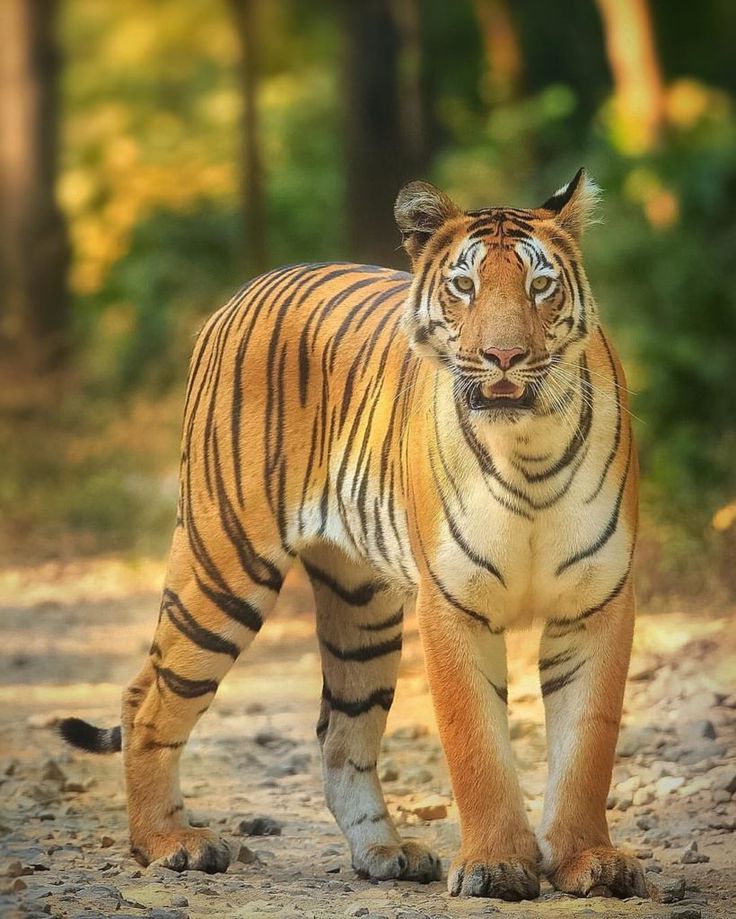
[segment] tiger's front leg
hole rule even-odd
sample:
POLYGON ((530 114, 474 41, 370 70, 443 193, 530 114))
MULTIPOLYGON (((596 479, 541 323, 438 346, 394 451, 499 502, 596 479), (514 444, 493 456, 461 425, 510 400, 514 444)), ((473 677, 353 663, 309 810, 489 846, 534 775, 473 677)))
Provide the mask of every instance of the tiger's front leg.
POLYGON ((629 583, 618 597, 583 622, 566 624, 550 622, 545 629, 540 648, 540 677, 545 706, 549 769, 549 777, 539 838, 544 870, 557 889, 579 896, 604 895, 620 897, 647 896, 641 868, 636 860, 626 856, 612 846, 606 821, 606 802, 610 784, 633 633, 634 609, 633 591, 629 583))
POLYGON ((454 608, 430 585, 422 585, 417 601, 417 613, 424 647, 428 677, 439 730, 450 772, 461 823, 461 849, 451 866, 447 886, 452 895, 499 898, 511 901, 535 898, 539 893, 537 843, 528 823, 522 794, 515 771, 508 730, 505 638, 493 633, 487 625, 454 608))

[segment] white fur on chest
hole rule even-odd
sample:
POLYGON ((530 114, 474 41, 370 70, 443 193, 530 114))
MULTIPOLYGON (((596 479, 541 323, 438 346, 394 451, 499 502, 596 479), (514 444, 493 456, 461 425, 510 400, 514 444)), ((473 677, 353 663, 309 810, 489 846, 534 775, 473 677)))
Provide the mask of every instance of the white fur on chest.
POLYGON ((465 481, 462 509, 457 503, 452 509, 453 528, 444 520, 438 521, 440 535, 437 565, 445 583, 455 599, 490 618, 494 626, 509 628, 528 626, 534 620, 573 618, 606 599, 629 566, 633 535, 619 514, 615 531, 594 551, 611 522, 620 488, 619 478, 611 472, 593 501, 587 501, 597 486, 607 447, 605 437, 592 440, 581 462, 542 482, 530 484, 509 462, 497 461, 495 470, 512 489, 506 490, 492 477, 477 471, 465 481), (509 498, 516 488, 532 501, 518 500, 516 509, 524 511, 527 517, 505 506, 496 497, 509 498), (470 555, 485 560, 486 566, 476 565, 470 555), (547 506, 549 501, 562 491, 564 495, 547 506), (457 534, 461 533, 464 546, 458 544, 457 534))

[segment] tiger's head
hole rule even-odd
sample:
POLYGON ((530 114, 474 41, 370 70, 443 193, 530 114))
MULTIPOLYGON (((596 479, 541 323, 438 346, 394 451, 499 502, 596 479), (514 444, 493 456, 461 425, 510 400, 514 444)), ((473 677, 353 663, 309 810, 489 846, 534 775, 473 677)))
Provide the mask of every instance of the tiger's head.
POLYGON ((456 395, 470 411, 495 420, 517 421, 526 415, 550 411, 559 395, 561 376, 567 376, 597 323, 596 309, 582 265, 579 241, 596 201, 598 189, 581 168, 572 180, 536 209, 493 207, 464 213, 447 195, 428 183, 414 181, 402 189, 395 204, 395 215, 405 248, 412 260, 414 279, 406 309, 406 327, 413 349, 449 370, 454 376, 456 395))

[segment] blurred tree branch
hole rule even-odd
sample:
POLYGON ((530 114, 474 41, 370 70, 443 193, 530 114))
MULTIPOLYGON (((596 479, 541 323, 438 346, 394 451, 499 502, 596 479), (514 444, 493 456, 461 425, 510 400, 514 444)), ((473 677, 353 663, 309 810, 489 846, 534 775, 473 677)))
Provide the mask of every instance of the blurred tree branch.
POLYGON ((614 105, 622 149, 635 154, 648 152, 656 146, 660 138, 664 115, 662 78, 651 16, 647 0, 596 0, 603 22, 607 55, 614 82, 614 105))
POLYGON ((516 97, 519 91, 523 72, 523 59, 515 28, 507 0, 474 0, 475 13, 479 24, 485 54, 486 72, 486 89, 491 101, 506 102, 516 97))
POLYGON ((266 202, 262 156, 258 99, 260 80, 259 0, 229 0, 240 45, 239 71, 243 104, 242 131, 241 196, 246 242, 246 267, 249 275, 261 274, 268 266, 267 224, 266 202))
POLYGON ((69 308, 66 279, 69 257, 69 247, 65 222, 54 197, 58 163, 58 86, 59 56, 55 33, 57 0, 2 0, 0 7, 0 291, 0 327, 3 340, 44 366, 56 363, 65 353, 69 308))

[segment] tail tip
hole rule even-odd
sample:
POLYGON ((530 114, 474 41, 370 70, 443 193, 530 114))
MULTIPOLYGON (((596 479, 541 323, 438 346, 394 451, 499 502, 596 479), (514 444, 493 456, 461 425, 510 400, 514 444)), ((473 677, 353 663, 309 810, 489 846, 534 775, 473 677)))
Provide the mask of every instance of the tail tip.
POLYGON ((121 732, 119 726, 109 729, 98 728, 78 718, 70 717, 60 721, 58 725, 58 732, 65 742, 79 749, 94 753, 106 753, 119 752, 121 748, 121 732))

